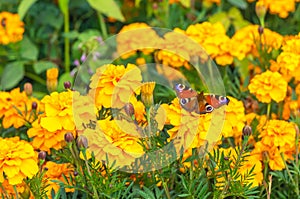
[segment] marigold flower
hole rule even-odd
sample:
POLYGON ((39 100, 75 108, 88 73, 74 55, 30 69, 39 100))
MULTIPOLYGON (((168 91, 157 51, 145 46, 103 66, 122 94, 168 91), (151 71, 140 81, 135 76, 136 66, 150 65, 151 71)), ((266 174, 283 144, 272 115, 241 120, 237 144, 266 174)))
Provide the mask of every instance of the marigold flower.
POLYGON ((231 45, 235 47, 234 48, 231 52, 232 55, 240 60, 244 59, 246 56, 251 55, 257 57, 259 57, 258 48, 259 46, 263 46, 265 50, 269 53, 274 49, 279 49, 283 41, 283 36, 266 28, 264 28, 264 32, 260 35, 258 31, 259 26, 257 25, 249 25, 237 31, 236 31, 231 40, 231 45))
POLYGON ((153 105, 154 101, 153 97, 153 93, 155 86, 155 82, 146 82, 148 83, 144 83, 141 87, 141 99, 143 103, 144 103, 146 107, 148 107, 152 105, 153 105))
POLYGON ((124 59, 125 59, 135 54, 138 50, 143 52, 145 55, 152 53, 154 49, 153 48, 159 45, 161 39, 152 28, 145 23, 132 23, 128 25, 127 25, 122 28, 117 36, 116 41, 117 39, 117 51, 120 56, 124 59), (144 35, 144 38, 139 36, 144 35))
POLYGON ((248 88, 250 92, 251 93, 255 95, 258 100, 264 103, 270 103, 272 99, 273 100, 277 102, 281 101, 285 98, 287 90, 287 83, 283 78, 278 72, 272 72, 268 70, 268 71, 265 72, 261 74, 257 75, 251 80, 249 85, 248 88))
POLYGON ((19 41, 23 39, 24 28, 24 24, 20 19, 19 15, 7 12, 1 12, 0 15, 0 44, 2 44, 6 45, 10 43, 14 43, 19 41))
POLYGON ((276 62, 271 62, 271 70, 274 71, 279 71, 284 77, 287 81, 294 77, 296 81, 300 80, 300 51, 300 32, 298 35, 290 38, 286 40, 282 46, 282 51, 279 55, 276 60, 276 62))
POLYGON ((15 185, 12 185, 8 183, 8 180, 3 180, 5 181, 1 183, 0 195, 3 196, 8 196, 8 198, 17 198, 16 193, 14 189, 14 186, 16 187, 18 194, 18 198, 25 198, 34 199, 34 197, 30 192, 29 187, 25 184, 24 180, 22 183, 15 185))
MULTIPOLYGON (((38 104, 40 103, 39 102, 36 98, 32 97, 29 98, 26 94, 25 91, 21 92, 20 93, 20 88, 16 88, 8 92, 0 92, 0 118, 3 117, 2 122, 2 124, 4 128, 8 128, 12 126, 14 126, 14 128, 18 128, 26 124, 26 122, 31 122, 35 119, 35 115, 33 114, 32 113, 32 103, 34 102, 38 104)), ((37 110, 38 111, 42 109, 37 110)))
POLYGON ((37 155, 34 151, 33 147, 27 142, 18 138, 17 136, 13 138, 0 138, 0 143, 1 147, 0 154, 0 182, 2 183, 6 178, 9 184, 16 185, 22 183, 23 179, 27 177, 31 178, 38 172, 38 168, 37 155))
POLYGON ((95 104, 97 108, 103 106, 106 108, 112 107, 117 108, 122 108, 129 100, 132 94, 136 93, 137 95, 139 92, 139 88, 141 84, 142 77, 141 72, 137 66, 133 64, 128 64, 126 68, 122 65, 117 65, 109 64, 101 67, 97 69, 96 73, 91 77, 91 81, 90 86, 91 90, 90 93, 95 95, 95 104))
MULTIPOLYGON (((47 170, 44 176, 44 177, 46 180, 46 184, 50 186, 47 186, 46 188, 48 197, 51 198, 51 190, 53 189, 55 193, 57 193, 60 187, 58 183, 57 182, 53 182, 53 180, 58 180, 67 183, 69 183, 65 181, 65 176, 68 180, 69 178, 69 176, 73 173, 73 169, 74 170, 70 164, 58 164, 54 162, 48 161, 43 167, 43 168, 47 168, 47 170)), ((73 192, 74 190, 75 189, 65 188, 66 192, 73 192)))
POLYGON ((187 35, 196 41, 199 45, 203 47, 203 48, 207 53, 209 55, 214 59, 215 59, 217 63, 224 66, 225 65, 230 64, 233 62, 233 58, 231 54, 231 51, 233 51, 230 38, 226 35, 226 31, 224 27, 221 23, 217 23, 213 24, 209 22, 204 22, 204 23, 192 25, 189 26, 186 31, 186 35, 187 35))
POLYGON ((295 11, 296 3, 299 0, 274 0, 276 1, 268 0, 258 0, 258 4, 259 3, 263 5, 268 9, 271 14, 275 14, 279 16, 280 18, 284 18, 288 17, 289 13, 295 11))
POLYGON ((37 149, 43 150, 48 152, 50 152, 50 148, 59 149, 63 146, 61 144, 64 139, 64 135, 68 132, 72 132, 75 137, 75 126, 73 118, 73 110, 72 106, 73 98, 77 98, 80 94, 69 90, 61 93, 54 92, 49 95, 45 96, 41 101, 46 110, 44 112, 41 116, 40 114, 38 119, 32 123, 32 128, 29 129, 27 133, 30 138, 34 137, 33 138, 32 145, 37 149))

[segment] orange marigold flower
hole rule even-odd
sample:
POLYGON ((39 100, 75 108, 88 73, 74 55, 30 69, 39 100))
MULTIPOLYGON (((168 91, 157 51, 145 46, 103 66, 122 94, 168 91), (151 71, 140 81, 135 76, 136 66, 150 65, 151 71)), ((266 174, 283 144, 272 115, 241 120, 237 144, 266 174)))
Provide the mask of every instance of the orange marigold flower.
POLYGON ((153 29, 145 23, 131 23, 131 24, 124 26, 120 31, 116 38, 117 42, 117 51, 120 56, 124 59, 125 59, 135 54, 138 50, 143 52, 145 54, 149 54, 153 52, 153 47, 158 46, 160 42, 161 38, 157 35, 154 29, 153 29), (144 35, 144 38, 139 36, 144 35))
POLYGON ((297 82, 298 81, 300 80, 300 32, 298 35, 287 39, 286 40, 283 45, 281 49, 282 49, 282 51, 279 55, 276 60, 276 62, 271 62, 271 68, 272 68, 280 72, 285 78, 288 82, 293 76, 297 82))
POLYGON ((272 99, 273 100, 277 102, 281 101, 285 98, 287 90, 287 83, 281 75, 277 72, 272 72, 268 70, 268 71, 265 72, 261 74, 257 75, 251 80, 249 85, 248 88, 250 92, 251 93, 255 95, 258 100, 264 103, 270 103, 272 99))
POLYGON ((207 53, 209 55, 214 59, 215 59, 218 64, 223 65, 231 64, 233 62, 233 58, 231 54, 231 51, 233 51, 230 38, 226 35, 226 31, 222 23, 217 23, 213 24, 209 22, 204 22, 204 23, 192 25, 189 26, 186 31, 186 35, 187 35, 196 41, 199 45, 203 47, 203 48, 207 53))
MULTIPOLYGON (((289 13, 295 11, 296 3, 299 0, 258 0, 258 2, 262 4, 268 9, 271 14, 275 14, 279 16, 280 18, 284 18, 288 17, 289 13)), ((251 0, 247 0, 249 1, 251 0)))
POLYGON ((19 15, 7 12, 1 12, 0 15, 0 44, 4 44, 5 45, 10 43, 14 43, 19 41, 23 39, 24 28, 24 24, 20 19, 19 15))
POLYGON ((132 94, 136 93, 137 95, 139 92, 139 88, 141 84, 142 77, 141 72, 137 66, 133 64, 128 64, 126 68, 122 65, 117 65, 109 64, 98 68, 96 72, 91 78, 90 89, 91 87, 90 93, 94 95, 96 107, 99 108, 103 106, 106 108, 112 107, 117 108, 122 108, 129 100, 132 94))
POLYGON ((237 31, 236 31, 231 40, 231 44, 235 48, 231 51, 232 55, 240 60, 244 59, 246 56, 251 55, 257 57, 259 57, 258 48, 260 45, 264 47, 265 50, 269 53, 274 49, 278 49, 280 48, 283 41, 283 36, 266 28, 264 28, 264 32, 260 35, 258 31, 259 26, 257 25, 249 25, 237 31))
MULTIPOLYGON (((65 181, 65 176, 68 180, 69 178, 69 177, 73 172, 74 169, 72 168, 71 164, 66 164, 68 163, 62 164, 58 164, 54 162, 48 161, 43 167, 43 168, 47 168, 47 170, 44 176, 44 177, 46 180, 46 184, 48 185, 50 185, 46 187, 48 197, 51 198, 51 194, 52 188, 56 194, 60 188, 59 183, 55 182, 53 182, 53 180, 57 180, 61 181, 65 183, 69 183, 65 181)), ((66 188, 66 192, 73 192, 74 190, 75 189, 66 188)))
POLYGON ((14 126, 14 128, 18 128, 26 124, 26 122, 31 122, 35 119, 35 115, 32 111, 32 103, 34 102, 38 104, 37 108, 38 108, 36 112, 41 111, 40 107, 39 102, 36 98, 32 97, 28 97, 24 91, 20 92, 20 88, 16 88, 8 92, 0 92, 0 118, 3 117, 2 122, 2 124, 4 128, 8 128, 12 126, 14 126))
POLYGON ((27 177, 31 178, 38 172, 38 168, 37 155, 34 151, 33 147, 27 142, 18 138, 17 136, 13 138, 0 138, 0 144, 1 148, 0 153, 0 182, 2 183, 6 178, 9 184, 16 185, 22 183, 23 179, 27 177))
POLYGON ((29 187, 25 184, 24 180, 22 183, 15 185, 12 185, 8 183, 8 180, 3 180, 5 181, 1 183, 0 195, 3 196, 8 196, 8 198, 17 198, 16 193, 14 189, 14 186, 16 186, 17 191, 18 195, 18 198, 23 198, 34 199, 34 197, 31 193, 29 187))
POLYGON ((75 126, 73 118, 73 97, 76 98, 80 95, 78 94, 80 93, 69 90, 61 93, 54 92, 49 95, 45 96, 41 101, 45 108, 44 113, 32 124, 32 128, 29 129, 27 133, 30 138, 34 137, 33 138, 32 144, 35 148, 49 152, 50 152, 50 148, 59 149, 62 147, 60 142, 64 141, 64 134, 68 132, 72 132, 75 136, 75 126))

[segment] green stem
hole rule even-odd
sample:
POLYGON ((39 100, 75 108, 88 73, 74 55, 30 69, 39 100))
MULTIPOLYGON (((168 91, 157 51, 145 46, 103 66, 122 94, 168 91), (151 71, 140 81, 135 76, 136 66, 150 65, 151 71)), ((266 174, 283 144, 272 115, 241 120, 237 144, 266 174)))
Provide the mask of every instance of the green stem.
POLYGON ((17 190, 16 185, 13 185, 13 188, 16 195, 16 199, 19 199, 18 191, 17 190))
POLYGON ((171 199, 170 193, 167 185, 163 178, 160 179, 162 179, 162 183, 165 191, 168 199, 171 199))
MULTIPOLYGON (((289 177, 292 182, 292 183, 295 187, 296 188, 297 188, 298 185, 296 185, 294 180, 291 174, 287 164, 284 158, 284 153, 282 152, 280 153, 282 160, 283 161, 287 171, 289 177)), ((299 190, 295 189, 297 190, 294 191, 298 194, 297 195, 299 194, 299 190)))
MULTIPOLYGON (((87 158, 86 153, 86 149, 83 149, 82 152, 84 157, 85 165, 86 165, 89 176, 91 176, 92 178, 92 174, 89 167, 87 158)), ((98 199, 99 199, 99 196, 96 188, 94 184, 94 182, 92 182, 92 185, 94 193, 95 194, 93 198, 98 199)))
MULTIPOLYGON (((64 52, 65 58, 65 69, 66 73, 69 73, 70 71, 70 41, 68 37, 66 37, 64 38, 65 48, 64 52)), ((65 34, 69 33, 69 26, 70 28, 69 19, 69 11, 67 8, 64 16, 64 32, 65 34)))
POLYGON ((104 40, 108 37, 108 33, 104 19, 101 13, 99 12, 97 12, 98 18, 99 19, 99 23, 102 35, 103 40, 104 40))
POLYGON ((29 72, 25 72, 25 76, 43 85, 46 85, 46 81, 40 77, 34 74, 29 72))
POLYGON ((271 103, 273 102, 270 102, 267 107, 267 119, 270 119, 271 109, 271 103))

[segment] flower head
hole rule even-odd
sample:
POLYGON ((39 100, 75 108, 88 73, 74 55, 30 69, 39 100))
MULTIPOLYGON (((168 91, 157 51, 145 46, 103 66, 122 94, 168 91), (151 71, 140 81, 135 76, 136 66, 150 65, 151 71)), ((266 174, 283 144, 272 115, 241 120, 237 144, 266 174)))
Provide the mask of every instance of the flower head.
POLYGON ((6 45, 10 43, 14 43, 19 41, 23 39, 24 28, 24 24, 20 19, 19 15, 7 12, 1 12, 0 15, 0 44, 2 44, 6 45))
POLYGON ((14 185, 20 184, 25 177, 31 178, 38 172, 38 168, 37 155, 34 151, 33 147, 27 142, 18 138, 17 136, 13 138, 0 138, 0 143, 1 147, 0 154, 0 183, 4 182, 5 178, 7 179, 9 184, 14 185))
POLYGON ((287 90, 287 83, 279 73, 277 72, 275 72, 267 71, 263 73, 255 76, 250 82, 249 86, 248 86, 250 93, 254 94, 258 100, 264 103, 270 103, 272 99, 273 100, 277 102, 281 101, 285 98, 287 90))
MULTIPOLYGON (((68 180, 71 173, 72 174, 74 169, 72 167, 70 164, 58 164, 54 162, 48 161, 43 167, 43 168, 47 168, 44 178, 47 179, 47 188, 46 187, 48 197, 51 197, 51 190, 53 189, 55 193, 57 193, 60 187, 59 184, 51 180, 58 180, 67 183, 69 183, 65 181, 65 176, 68 180)), ((71 192, 75 190, 68 188, 67 189, 66 187, 66 192, 71 192)))
POLYGON ((64 92, 60 93, 54 92, 49 95, 45 96, 41 101, 45 109, 44 113, 35 121, 33 122, 32 127, 27 132, 29 137, 33 138, 32 145, 37 149, 46 151, 49 153, 51 148, 59 149, 63 146, 61 144, 64 139, 64 135, 68 132, 72 132, 75 137, 75 124, 73 118, 73 110, 72 106, 73 98, 79 97, 79 93, 68 90, 64 92))
POLYGON ((141 84, 142 77, 141 72, 137 66, 129 63, 126 67, 122 65, 116 65, 111 64, 103 66, 97 69, 96 73, 92 76, 90 85, 91 91, 89 92, 95 94, 95 103, 97 108, 103 106, 106 108, 112 107, 117 108, 122 108, 129 100, 132 94, 139 93, 139 89, 138 89, 141 84))

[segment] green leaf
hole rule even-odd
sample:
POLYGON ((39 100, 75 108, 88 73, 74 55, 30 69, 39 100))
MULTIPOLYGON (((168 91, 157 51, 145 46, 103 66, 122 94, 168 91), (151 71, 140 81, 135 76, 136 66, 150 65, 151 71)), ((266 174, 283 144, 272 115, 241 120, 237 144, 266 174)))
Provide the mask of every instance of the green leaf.
POLYGON ((67 15, 68 13, 68 8, 69 0, 59 0, 58 2, 60 10, 61 10, 64 15, 67 15))
POLYGON ((247 7, 247 2, 244 0, 228 0, 229 3, 241 9, 246 9, 247 7))
POLYGON ((24 62, 20 61, 14 61, 16 62, 12 62, 6 65, 3 72, 1 81, 2 89, 7 90, 5 89, 10 89, 17 85, 23 78, 24 76, 24 62))
POLYGON ((72 76, 68 73, 63 73, 65 74, 60 75, 58 83, 58 87, 57 89, 59 92, 65 90, 64 86, 64 82, 69 81, 70 81, 73 86, 73 84, 74 80, 72 76))
POLYGON ((39 74, 47 70, 48 69, 52 68, 56 68, 58 67, 55 63, 48 61, 39 61, 35 63, 34 64, 33 66, 35 73, 39 74))
POLYGON ((21 42, 21 47, 20 49, 21 57, 28 60, 37 60, 38 56, 38 50, 36 46, 27 38, 29 37, 24 37, 22 41, 21 42))
POLYGON ((93 8, 99 12, 104 14, 110 17, 112 17, 122 22, 126 21, 119 7, 114 0, 107 0, 103 1, 95 0, 87 0, 87 1, 90 5, 93 8))
POLYGON ((29 9, 37 0, 22 0, 18 7, 18 13, 20 17, 21 21, 22 20, 29 9))

